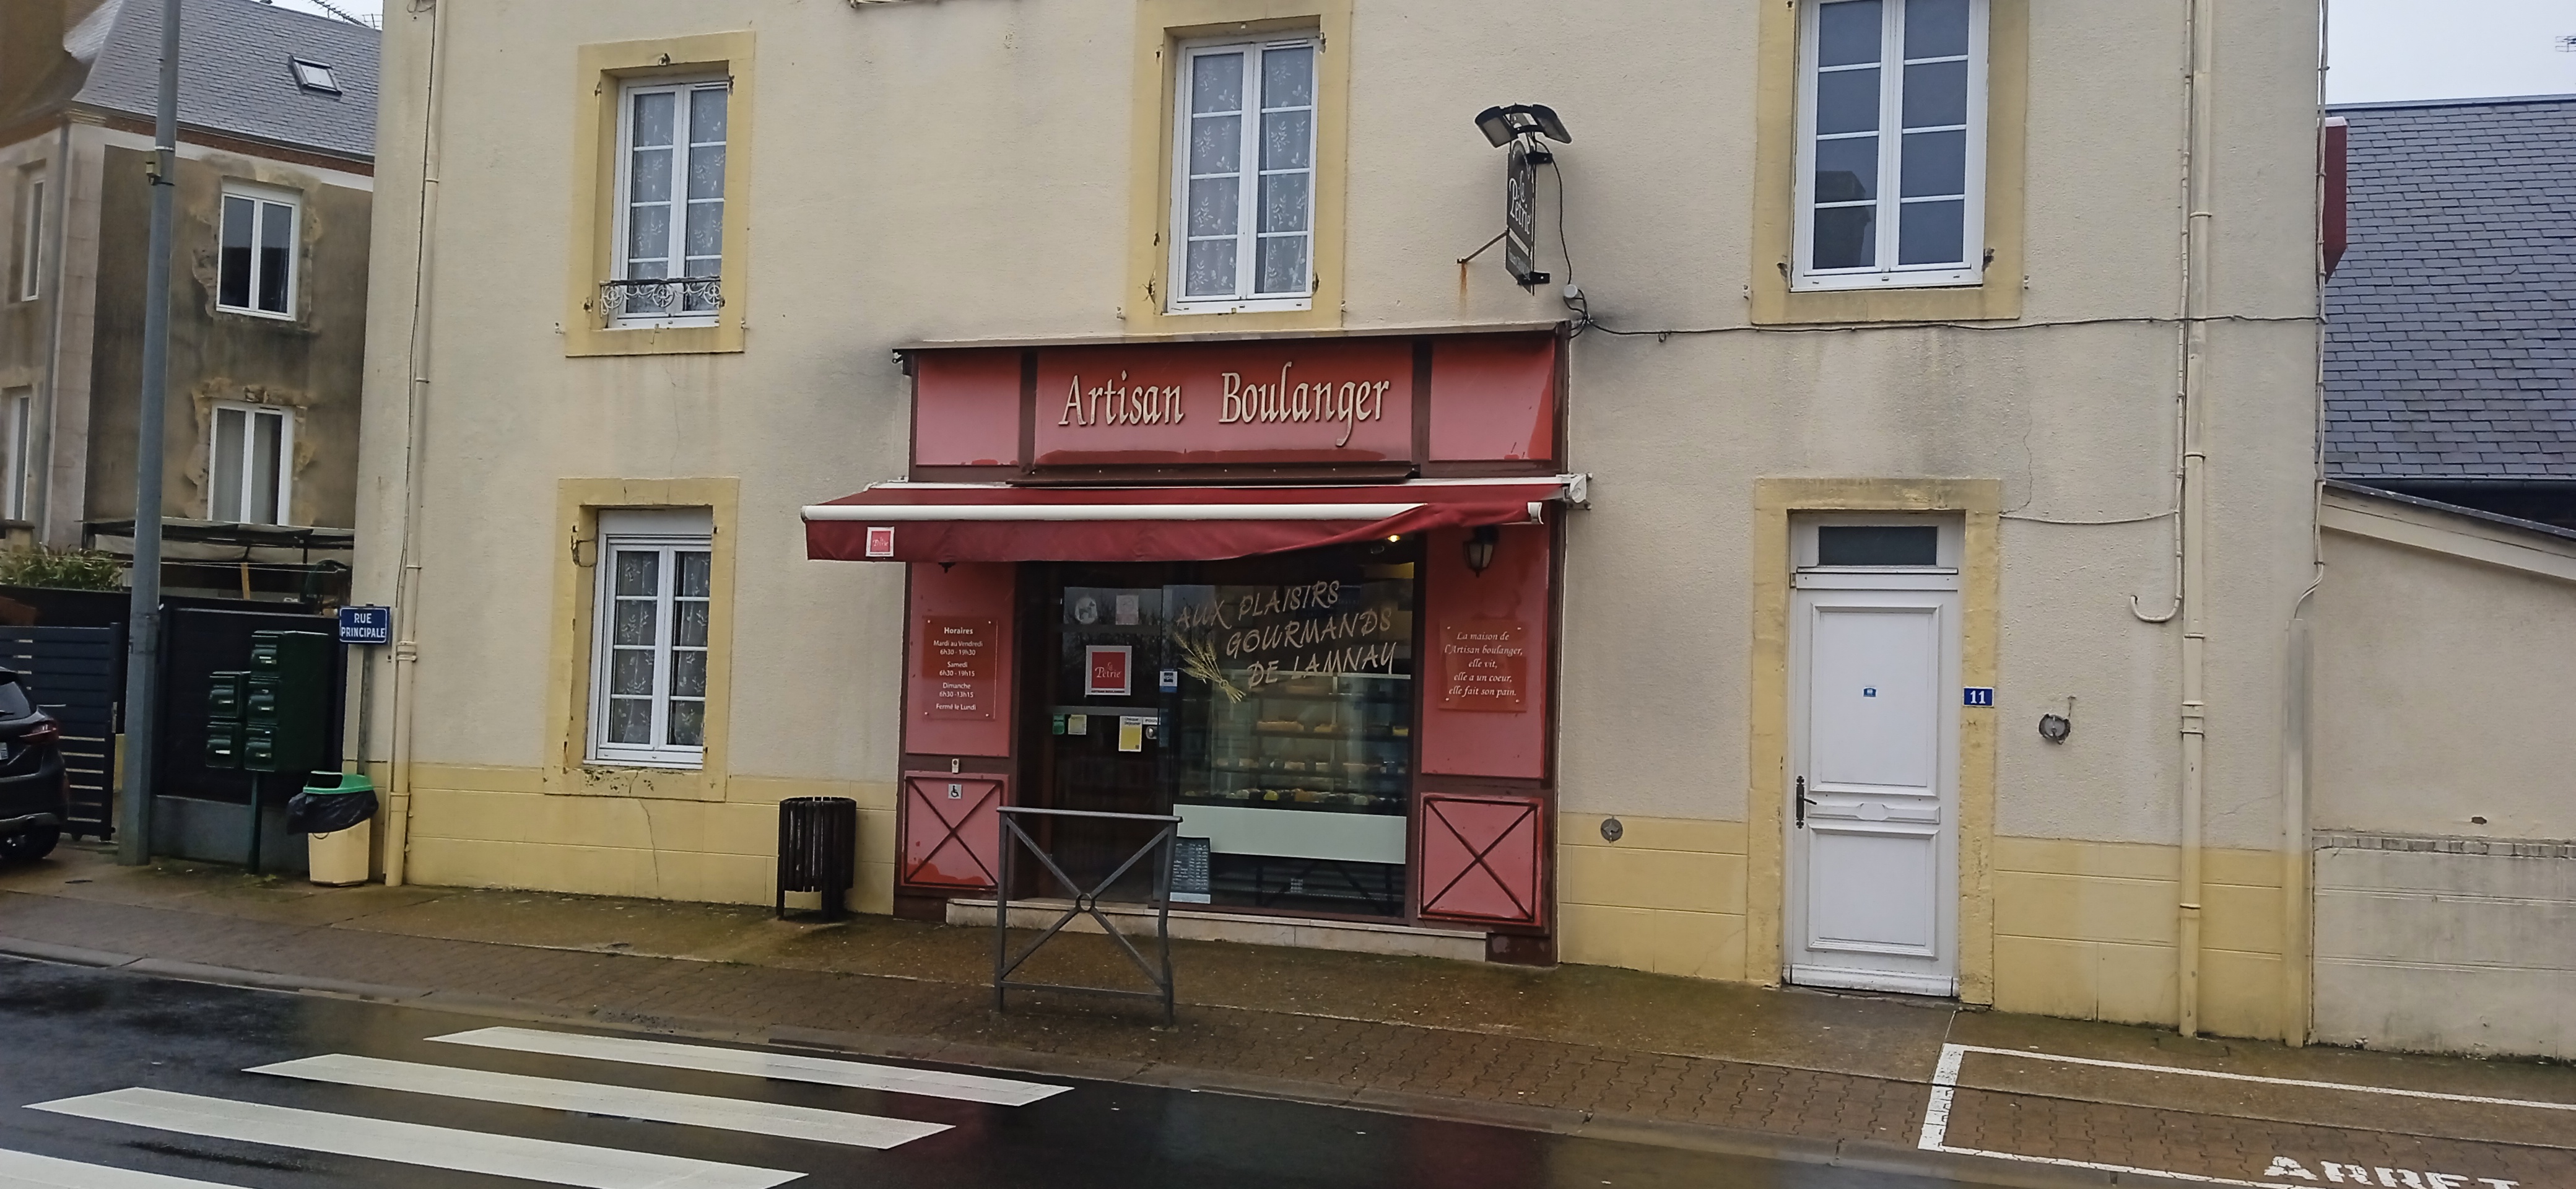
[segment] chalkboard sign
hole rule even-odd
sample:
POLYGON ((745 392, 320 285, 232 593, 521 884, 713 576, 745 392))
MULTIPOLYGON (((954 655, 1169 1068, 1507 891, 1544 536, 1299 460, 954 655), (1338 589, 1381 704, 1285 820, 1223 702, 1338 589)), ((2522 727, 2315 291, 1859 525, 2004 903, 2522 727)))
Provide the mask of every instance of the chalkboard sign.
POLYGON ((1211 839, 1196 837, 1175 837, 1174 845, 1171 901, 1204 904, 1212 902, 1210 887, 1211 839))

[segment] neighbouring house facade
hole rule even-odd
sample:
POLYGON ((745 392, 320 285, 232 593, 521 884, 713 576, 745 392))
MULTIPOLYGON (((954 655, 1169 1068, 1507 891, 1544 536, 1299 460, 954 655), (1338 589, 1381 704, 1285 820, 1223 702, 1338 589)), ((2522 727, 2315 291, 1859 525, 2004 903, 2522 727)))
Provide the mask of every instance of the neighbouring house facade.
MULTIPOLYGON (((1188 840, 1176 929, 1198 936, 1921 993, 2022 1011, 2297 1040, 2309 1032, 2307 835, 2297 796, 2293 620, 2315 578, 2320 151, 2316 3, 1820 0, 1598 5, 1310 0, 548 4, 437 0, 389 11, 355 597, 398 609, 351 719, 386 787, 386 879, 767 904, 783 798, 841 796, 859 803, 856 909, 989 922, 1005 806, 1172 816, 1188 840)), ((1033 830, 1067 863, 1102 872, 1137 839, 1133 822, 1061 819, 1033 830)))
POLYGON ((2330 481, 2319 513, 2326 578, 2306 616, 2315 646, 2309 798, 2316 862, 2317 1037, 2387 1047, 2576 1057, 2576 800, 2568 796, 2576 746, 2563 724, 2576 686, 2576 392, 2576 212, 2576 96, 2336 107, 2349 139, 2350 249, 2328 284, 2323 457, 2330 481))
MULTIPOLYGON (((378 34, 366 27, 292 13, 249 0, 198 0, 184 8, 165 449, 166 587, 173 593, 282 600, 344 597, 355 521, 360 381, 364 344, 378 34)), ((10 0, 0 17, 0 215, 8 226, 6 292, 0 292, 0 514, 13 541, 131 553, 156 85, 160 52, 160 5, 142 0, 10 0)))

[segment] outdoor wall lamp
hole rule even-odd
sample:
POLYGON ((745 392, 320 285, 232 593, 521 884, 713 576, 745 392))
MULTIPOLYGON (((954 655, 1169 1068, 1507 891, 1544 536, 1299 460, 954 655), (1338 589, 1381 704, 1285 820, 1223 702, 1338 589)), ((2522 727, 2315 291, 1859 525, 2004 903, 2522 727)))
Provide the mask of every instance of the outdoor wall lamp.
POLYGON ((1464 545, 1464 559, 1471 572, 1479 576, 1491 565, 1500 538, 1497 526, 1487 525, 1474 528, 1464 545))
POLYGON ((1534 160, 1542 163, 1552 159, 1551 155, 1534 141, 1540 135, 1561 143, 1571 143, 1571 137, 1563 122, 1552 109, 1544 105, 1515 105, 1490 107, 1475 117, 1475 122, 1494 148, 1501 148, 1521 137, 1533 138, 1530 148, 1534 160))

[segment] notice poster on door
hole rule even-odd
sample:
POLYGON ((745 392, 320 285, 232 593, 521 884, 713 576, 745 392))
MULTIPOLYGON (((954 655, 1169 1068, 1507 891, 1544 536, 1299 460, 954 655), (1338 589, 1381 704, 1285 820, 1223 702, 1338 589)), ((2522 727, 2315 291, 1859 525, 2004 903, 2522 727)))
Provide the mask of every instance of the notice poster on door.
POLYGON ((1442 670, 1441 706, 1444 710, 1518 712, 1524 708, 1528 675, 1526 625, 1516 620, 1462 620, 1442 624, 1439 642, 1442 670))
POLYGON ((991 719, 994 715, 995 667, 994 652, 998 639, 994 620, 981 618, 924 616, 920 664, 920 676, 935 683, 926 713, 930 718, 991 719))
POLYGON ((1132 692, 1132 645, 1092 645, 1086 647, 1086 696, 1129 697, 1132 692))

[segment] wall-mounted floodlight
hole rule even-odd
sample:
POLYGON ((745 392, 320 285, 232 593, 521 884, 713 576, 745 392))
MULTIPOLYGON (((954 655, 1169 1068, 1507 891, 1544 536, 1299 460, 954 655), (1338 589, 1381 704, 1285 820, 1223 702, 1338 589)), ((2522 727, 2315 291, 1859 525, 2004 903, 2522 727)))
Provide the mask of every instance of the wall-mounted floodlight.
MULTIPOLYGON (((1474 117, 1476 124, 1495 148, 1504 147, 1517 138, 1543 136, 1561 143, 1571 143, 1571 137, 1561 119, 1546 105, 1515 105, 1490 107, 1474 117)), ((1541 161, 1547 160, 1544 148, 1532 143, 1531 148, 1538 153, 1541 161)))

